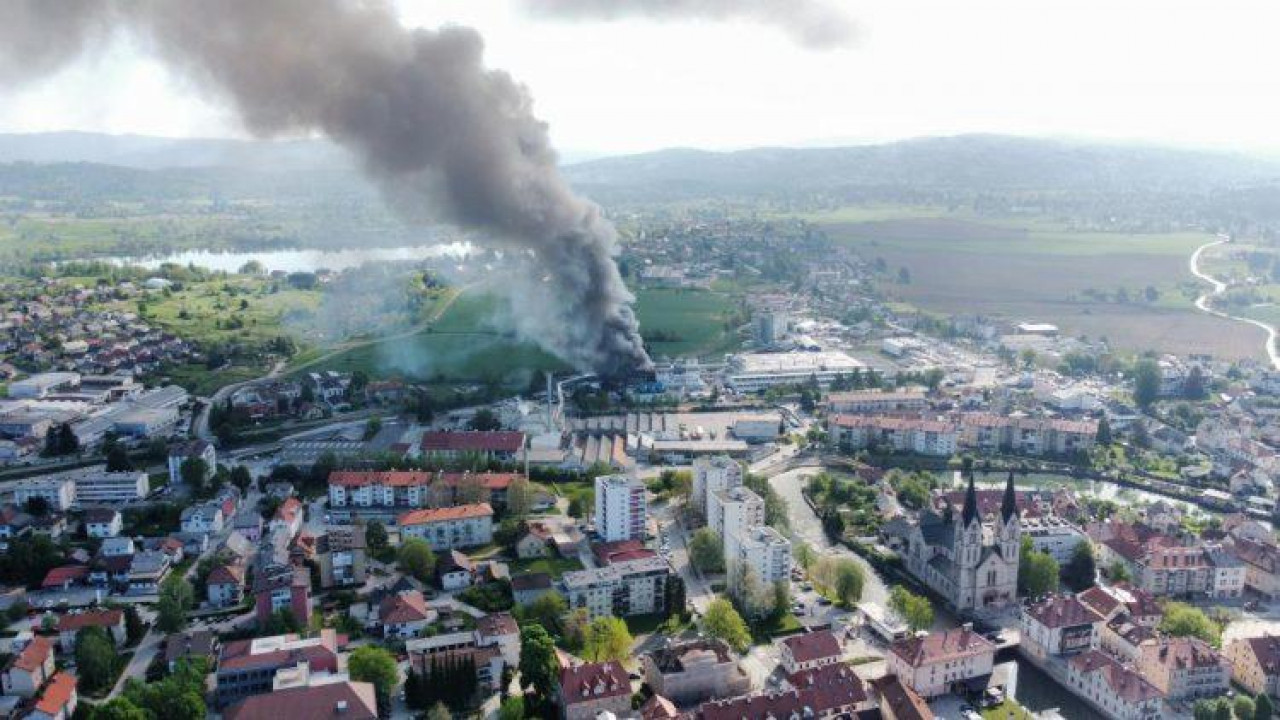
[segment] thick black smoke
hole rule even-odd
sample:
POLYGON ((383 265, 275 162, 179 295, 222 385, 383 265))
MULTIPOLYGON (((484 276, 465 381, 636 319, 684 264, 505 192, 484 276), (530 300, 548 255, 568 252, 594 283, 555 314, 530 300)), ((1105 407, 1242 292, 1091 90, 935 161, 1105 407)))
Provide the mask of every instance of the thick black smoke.
POLYGON ((616 232, 593 204, 573 194, 558 173, 546 126, 534 116, 529 92, 506 73, 485 68, 481 36, 472 30, 452 27, 437 31, 404 29, 384 3, 337 0, 6 0, 0 12, 0 79, 29 79, 56 69, 114 30, 129 31, 173 67, 234 105, 247 129, 259 136, 320 132, 353 152, 396 209, 414 219, 440 209, 456 223, 478 231, 481 242, 526 259, 523 271, 493 283, 511 294, 518 330, 576 367, 612 375, 648 365, 628 291, 616 267, 616 232))
POLYGON ((657 19, 676 19, 699 18, 714 20, 741 18, 754 20, 778 26, 785 30, 797 41, 809 47, 824 48, 847 44, 854 34, 854 27, 849 18, 831 3, 820 0, 523 0, 525 7, 534 14, 563 18, 600 19, 609 20, 635 16, 657 19))

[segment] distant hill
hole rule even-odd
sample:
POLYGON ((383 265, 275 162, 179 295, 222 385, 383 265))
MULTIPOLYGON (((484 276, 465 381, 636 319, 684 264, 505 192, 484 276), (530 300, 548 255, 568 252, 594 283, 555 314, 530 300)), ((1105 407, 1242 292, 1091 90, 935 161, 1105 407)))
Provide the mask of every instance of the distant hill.
POLYGON ((724 195, 778 194, 830 189, 903 187, 924 190, 962 189, 969 192, 1046 191, 1146 191, 1201 192, 1237 185, 1254 185, 1280 179, 1280 164, 1234 154, 1191 151, 1154 147, 1084 143, 990 135, 916 139, 886 144, 831 148, 765 148, 728 152, 677 149, 595 160, 568 166, 565 173, 576 188, 599 199, 633 197, 676 199, 724 195))
POLYGON ((304 171, 326 168, 350 167, 350 161, 342 150, 323 140, 254 141, 248 140, 193 138, 167 138, 137 135, 114 135, 78 132, 54 132, 27 134, 0 134, 0 163, 18 162, 47 163, 92 163, 139 169, 230 167, 282 171, 304 171))

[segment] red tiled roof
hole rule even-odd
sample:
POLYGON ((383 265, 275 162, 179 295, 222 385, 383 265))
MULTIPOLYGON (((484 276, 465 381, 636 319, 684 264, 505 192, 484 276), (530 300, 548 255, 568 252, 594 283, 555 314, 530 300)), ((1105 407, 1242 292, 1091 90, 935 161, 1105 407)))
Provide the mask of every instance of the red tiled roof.
POLYGON ((1043 626, 1055 629, 1097 623, 1104 620, 1103 616, 1091 607, 1083 603, 1073 595, 1052 595, 1027 607, 1025 612, 1043 626))
POLYGON ((107 610, 89 611, 73 614, 65 614, 59 617, 58 628, 59 632, 75 632, 88 627, 100 627, 107 628, 120 625, 123 620, 123 612, 118 609, 105 609, 107 610))
POLYGON ((493 515, 492 507, 487 503, 477 503, 444 508, 432 508, 416 510, 400 515, 396 523, 401 526, 425 524, 429 523, 493 515))
POLYGON ((276 511, 275 517, 287 523, 291 523, 294 519, 302 510, 302 504, 297 498, 291 497, 283 501, 276 511))
POLYGON ((243 566, 232 564, 224 564, 213 569, 208 576, 206 583, 207 585, 228 584, 233 584, 238 585, 243 584, 244 574, 244 570, 243 566))
POLYGON ((31 673, 39 669, 49 657, 54 649, 52 643, 48 638, 41 636, 35 636, 19 653, 12 662, 12 667, 31 673))
POLYGON ((989 652, 994 653, 996 646, 970 629, 958 628, 942 631, 931 632, 927 635, 896 641, 890 646, 890 651, 896 654, 914 668, 944 660, 960 658, 989 652))
POLYGON ((76 691, 77 680, 75 676, 65 671, 59 671, 53 677, 51 681, 45 688, 35 706, 37 710, 51 717, 55 716, 67 706, 76 691))
POLYGON ((482 636, 489 637, 512 635, 519 633, 519 627, 512 615, 508 613, 493 613, 477 619, 476 626, 478 631, 482 636))
POLYGON ((443 472, 437 477, 437 481, 447 486, 455 487, 466 478, 470 477, 478 479, 481 486, 489 490, 506 490, 516 478, 521 476, 516 473, 497 473, 443 472))
POLYGON ((567 667, 562 670, 560 676, 560 685, 563 704, 567 706, 612 697, 632 695, 632 689, 627 673, 615 660, 602 663, 586 663, 567 667))
POLYGON ((498 452, 515 453, 523 447, 524 433, 507 431, 469 431, 463 432, 433 431, 424 433, 421 444, 423 452, 445 451, 456 452, 498 452))
POLYGON ((424 486, 430 484, 433 473, 426 471, 335 471, 330 474, 327 484, 345 487, 360 487, 370 485, 378 485, 394 487, 424 486))
POLYGON ((673 720, 679 717, 680 713, 676 706, 668 699, 655 693, 642 705, 639 712, 642 720, 673 720))
POLYGON ((1122 604, 1120 600, 1100 586, 1095 585, 1078 594, 1077 599, 1103 616, 1108 616, 1122 604))
POLYGON ((796 662, 805 663, 824 658, 839 658, 843 654, 839 641, 830 630, 822 630, 801 635, 797 635, 785 638, 782 642, 787 646, 796 662))
POLYGON ((871 681, 871 683, 879 695, 881 707, 888 707, 893 717, 897 720, 932 720, 934 715, 922 698, 895 675, 886 675, 871 681))
POLYGON ((229 708, 222 716, 227 720, 377 720, 377 710, 374 686, 370 683, 348 681, 282 690, 252 696, 229 708), (339 711, 339 703, 345 703, 345 708, 339 711))
POLYGON ((49 571, 42 582, 42 588, 58 587, 69 581, 74 581, 82 579, 88 576, 89 572, 89 568, 85 566, 75 565, 54 568, 49 571))
POLYGON ((1265 635, 1267 636, 1237 639, 1234 643, 1246 643, 1265 675, 1272 676, 1280 674, 1280 637, 1265 635))
POLYGON ((1160 664, 1180 668, 1202 668, 1220 665, 1225 662, 1224 657, 1201 639, 1193 637, 1174 637, 1165 639, 1155 650, 1157 660, 1160 664))
POLYGON ((852 713, 854 707, 867 699, 865 687, 851 668, 841 663, 836 663, 814 670, 799 673, 794 677, 795 689, 773 693, 764 693, 723 700, 714 700, 703 704, 691 715, 698 720, 729 720, 804 717, 806 707, 819 717, 832 716, 844 713, 852 713))
POLYGON ((384 624, 401 624, 426 620, 429 616, 424 596, 418 591, 388 596, 379 607, 379 619, 384 624))
POLYGON ((1115 695, 1130 703, 1141 702, 1162 697, 1162 693, 1150 683, 1135 672, 1126 668, 1117 661, 1106 654, 1096 649, 1091 649, 1070 659, 1069 663, 1079 673, 1103 672, 1102 677, 1115 695))

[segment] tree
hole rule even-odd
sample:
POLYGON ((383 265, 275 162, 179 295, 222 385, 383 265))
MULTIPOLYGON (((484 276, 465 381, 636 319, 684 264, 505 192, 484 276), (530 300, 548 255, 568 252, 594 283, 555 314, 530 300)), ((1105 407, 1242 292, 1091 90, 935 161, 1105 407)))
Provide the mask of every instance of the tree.
POLYGON ((1255 716, 1256 711, 1254 701, 1250 696, 1241 694, 1235 698, 1233 705, 1233 710, 1235 718, 1239 720, 1252 720, 1255 716))
POLYGON ((402 542, 397 555, 398 564, 401 570, 409 574, 420 581, 425 582, 430 580, 435 564, 435 557, 429 544, 420 538, 407 538, 402 542))
POLYGON ((716 573, 723 572, 725 568, 725 561, 723 551, 723 544, 721 536, 708 527, 703 527, 694 533, 688 544, 689 557, 691 564, 701 572, 708 573, 716 573))
POLYGON ((1134 390, 1134 400, 1141 408, 1146 409, 1158 398, 1160 389, 1162 375, 1158 364, 1154 360, 1146 359, 1138 362, 1133 368, 1134 390))
POLYGON ((179 468, 179 474, 182 481, 197 496, 203 495, 206 490, 205 483, 209 473, 208 463, 202 458, 197 456, 191 456, 182 461, 179 468))
POLYGON ((161 587, 157 608, 157 617, 156 624, 157 628, 167 633, 172 633, 182 630, 186 624, 186 613, 192 605, 194 600, 194 591, 192 586, 184 577, 175 574, 166 579, 161 587))
POLYGON ((1079 592, 1093 586, 1096 582, 1096 563, 1092 547, 1088 541, 1082 539, 1076 546, 1070 559, 1062 569, 1062 580, 1074 591, 1079 592))
POLYGON ((521 519, 528 515, 532 508, 533 498, 533 491, 528 479, 521 475, 513 479, 507 490, 507 513, 512 517, 521 519))
POLYGON ((934 615, 932 607, 927 598, 915 595, 901 585, 893 586, 890 596, 890 606, 908 625, 912 631, 928 630, 933 625, 934 615))
POLYGON ((1274 706, 1268 694, 1264 691, 1255 698, 1255 705, 1254 720, 1271 720, 1274 714, 1274 706))
POLYGON ((129 604, 124 609, 126 629, 126 644, 130 646, 136 645, 145 636, 146 628, 135 605, 129 604))
POLYGON ((119 445, 113 445, 106 453, 106 470, 109 472, 126 472, 134 470, 134 467, 126 449, 119 445))
POLYGON ((366 541, 369 548, 373 550, 380 550, 387 547, 389 543, 389 538, 385 526, 381 521, 376 520, 372 520, 367 523, 365 530, 366 534, 366 541))
POLYGON ((630 655, 633 641, 625 622, 621 618, 605 616, 595 619, 588 628, 583 654, 585 659, 595 662, 601 662, 611 660, 622 661, 630 655))
POLYGON ((1220 625, 1212 620, 1201 609, 1179 602, 1168 602, 1165 607, 1165 616, 1159 628, 1169 635, 1177 637, 1196 637, 1215 647, 1220 644, 1221 629, 1220 625))
POLYGON ((568 608, 565 598, 557 592, 551 591, 541 596, 523 608, 521 612, 524 618, 545 628, 552 632, 560 632, 568 608))
POLYGON ((93 720, 149 720, 149 715, 126 697, 117 697, 93 708, 89 717, 93 720))
POLYGON ((1110 445, 1113 441, 1110 425, 1105 416, 1099 420, 1095 439, 1097 444, 1104 447, 1110 445))
POLYGON ((76 453, 80 447, 79 440, 72 429, 70 423, 63 423, 55 428, 51 428, 46 432, 44 454, 48 456, 62 456, 76 453))
POLYGON ((817 561, 817 556, 811 546, 804 542, 797 540, 793 547, 793 552, 794 558, 799 566, 806 571, 817 561))
POLYGON ((487 408, 482 408, 476 411, 468 425, 471 430, 476 431, 495 431, 501 429, 501 422, 493 411, 487 408))
POLYGON ((244 465, 236 465, 230 472, 229 480, 242 494, 246 493, 252 483, 252 475, 248 467, 244 465))
POLYGON ((375 416, 368 420, 363 434, 365 441, 374 438, 381 430, 383 425, 381 417, 375 416))
POLYGON ((453 720, 453 715, 443 702, 437 702, 426 715, 427 720, 453 720))
POLYGON ((117 658, 115 646, 106 630, 100 627, 87 627, 77 632, 75 642, 75 654, 78 676, 81 687, 89 693, 105 688, 114 681, 117 658))
POLYGON ((863 570, 856 562, 850 559, 842 559, 836 561, 835 579, 833 588, 837 596, 837 600, 846 607, 853 607, 861 598, 865 581, 863 570))
POLYGON ((25 511, 29 514, 36 517, 43 517, 48 514, 50 507, 48 499, 42 496, 33 496, 28 498, 24 506, 25 511))
POLYGON ((744 620, 727 600, 720 597, 711 602, 703 619, 703 630, 711 637, 721 639, 738 652, 744 652, 751 646, 751 634, 744 620))
POLYGON ((1131 580, 1131 575, 1126 565, 1121 560, 1114 560, 1111 565, 1107 568, 1107 576, 1113 583, 1124 582, 1131 580))
POLYGON ((372 645, 364 645, 351 652, 348 662, 348 673, 353 681, 373 683, 377 696, 378 705, 384 713, 389 711, 391 695, 399 680, 398 666, 395 657, 384 648, 372 645))
POLYGON ((525 705, 523 697, 518 695, 506 698, 502 703, 498 712, 498 720, 523 720, 525 717, 525 705))
MULTIPOLYGON (((1059 568, 1057 562, 1049 554, 1033 550, 1020 552, 1019 559, 1018 584, 1022 595, 1033 598, 1042 597, 1056 590, 1059 582, 1059 568)), ((1025 545, 1029 545, 1029 538, 1025 538, 1025 545)))
POLYGON ((1199 365, 1193 365, 1189 371, 1184 384, 1184 396, 1190 400, 1201 400, 1206 396, 1207 392, 1206 381, 1203 372, 1199 365))
POLYGON ((587 632, 592 620, 586 608, 579 607, 567 613, 563 621, 563 636, 566 647, 574 652, 580 652, 586 642, 587 632))
POLYGON ((519 663, 521 681, 526 687, 531 687, 536 695, 544 701, 552 696, 558 679, 557 664, 554 642, 545 629, 537 625, 527 625, 521 628, 521 651, 519 663))
POLYGON ((160 682, 143 683, 131 678, 126 685, 124 695, 129 701, 146 712, 151 717, 169 720, 200 720, 206 717, 207 711, 203 697, 204 681, 208 671, 208 660, 203 658, 190 658, 179 661, 173 673, 160 682))

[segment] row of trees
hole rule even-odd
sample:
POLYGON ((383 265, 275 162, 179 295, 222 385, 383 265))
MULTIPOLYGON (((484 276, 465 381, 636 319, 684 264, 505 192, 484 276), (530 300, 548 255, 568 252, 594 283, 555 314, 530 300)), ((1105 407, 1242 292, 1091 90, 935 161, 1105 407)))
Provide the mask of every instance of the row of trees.
POLYGON ((475 660, 470 655, 463 657, 451 654, 440 660, 433 656, 428 673, 420 674, 411 669, 405 683, 405 700, 411 709, 426 710, 438 703, 442 703, 456 710, 461 710, 469 705, 477 689, 475 660))

